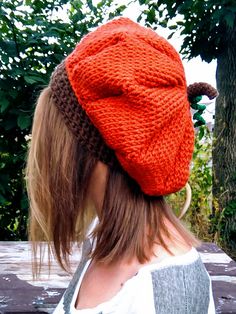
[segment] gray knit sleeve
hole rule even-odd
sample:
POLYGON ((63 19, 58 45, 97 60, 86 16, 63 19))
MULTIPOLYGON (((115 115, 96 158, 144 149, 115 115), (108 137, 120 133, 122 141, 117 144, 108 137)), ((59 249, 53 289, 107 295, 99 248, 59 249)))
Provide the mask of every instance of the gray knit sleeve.
POLYGON ((91 249, 92 247, 89 239, 87 239, 83 244, 82 253, 82 257, 78 267, 63 297, 63 307, 64 311, 66 314, 70 314, 70 308, 73 296, 78 282, 84 268, 89 258, 88 256, 91 251, 91 249))
POLYGON ((153 289, 155 310, 157 314, 207 314, 209 305, 210 298, 209 294, 210 280, 205 268, 200 258, 193 263, 188 265, 178 265, 153 271, 151 274, 152 278, 153 289))

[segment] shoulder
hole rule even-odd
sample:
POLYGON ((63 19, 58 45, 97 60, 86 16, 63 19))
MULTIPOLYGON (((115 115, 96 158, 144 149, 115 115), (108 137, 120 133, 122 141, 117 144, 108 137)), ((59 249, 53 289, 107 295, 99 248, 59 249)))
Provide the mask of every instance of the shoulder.
MULTIPOLYGON (((130 290, 132 290, 135 309, 147 306, 153 307, 153 310, 147 313, 156 313, 160 314, 173 313, 179 314, 188 313, 207 313, 211 314, 215 313, 212 295, 210 278, 200 257, 196 249, 193 248, 185 254, 166 259, 158 263, 154 263, 147 265, 140 269, 132 286, 130 284, 130 290)), ((136 311, 133 313, 141 313, 136 311)))
MULTIPOLYGON (((123 304, 132 303, 132 313, 156 313, 160 314, 173 313, 177 314, 200 313, 207 313, 211 314, 215 313, 213 310, 209 312, 210 305, 213 301, 211 293, 211 285, 209 276, 196 250, 192 249, 190 252, 181 256, 175 257, 171 260, 160 263, 147 265, 140 269, 137 275, 129 281, 127 283, 125 288, 126 292, 118 303, 123 304)), ((212 308, 214 310, 214 303, 212 308)))
POLYGON ((150 270, 153 289, 153 294, 155 309, 156 313, 173 313, 173 305, 176 309, 176 313, 207 313, 212 296, 211 295, 211 285, 210 278, 199 256, 190 263, 190 258, 182 261, 181 263, 180 259, 174 264, 150 270))

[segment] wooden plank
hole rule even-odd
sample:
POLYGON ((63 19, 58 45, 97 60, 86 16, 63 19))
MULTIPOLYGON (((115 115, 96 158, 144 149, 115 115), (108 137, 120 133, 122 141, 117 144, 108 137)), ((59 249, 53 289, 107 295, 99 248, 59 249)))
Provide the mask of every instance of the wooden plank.
MULTIPOLYGON (((80 258, 80 250, 75 247, 71 259, 71 274, 64 272, 58 265, 54 259, 52 261, 51 273, 49 277, 47 263, 47 255, 45 252, 44 263, 42 269, 42 274, 41 279, 33 282, 31 267, 31 250, 29 242, 0 242, 0 314, 27 313, 51 313, 60 299, 71 278, 73 273, 79 262, 80 258)), ((213 292, 217 313, 236 313, 236 263, 219 248, 215 244, 209 243, 204 243, 199 250, 200 255, 212 279, 213 292)))
POLYGON ((217 313, 222 313, 226 314, 231 313, 236 313, 236 262, 234 261, 219 248, 216 244, 212 243, 203 243, 201 247, 198 250, 206 268, 211 277, 212 282, 213 294, 217 313))
POLYGON ((211 243, 210 242, 206 248, 206 244, 204 244, 204 250, 202 247, 198 249, 199 252, 202 260, 205 264, 206 268, 211 276, 232 276, 232 277, 236 276, 236 262, 234 261, 219 248, 214 244, 211 243))
POLYGON ((0 314, 19 313, 52 313, 62 296, 80 260, 80 253, 79 249, 74 248, 73 255, 71 258, 71 274, 67 273, 60 268, 54 259, 52 259, 51 270, 49 276, 47 262, 47 254, 45 251, 44 262, 42 269, 42 273, 40 280, 34 281, 32 277, 31 258, 31 248, 29 242, 0 242, 0 314))

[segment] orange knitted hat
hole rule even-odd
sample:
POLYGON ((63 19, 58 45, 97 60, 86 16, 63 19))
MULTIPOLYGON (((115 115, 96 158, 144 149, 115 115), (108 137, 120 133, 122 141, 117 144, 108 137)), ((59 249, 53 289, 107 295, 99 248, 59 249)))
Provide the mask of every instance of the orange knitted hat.
POLYGON ((190 164, 194 145, 194 131, 191 117, 184 71, 179 55, 169 43, 150 29, 145 28, 126 18, 119 18, 106 24, 84 37, 71 54, 57 68, 52 76, 51 87, 56 104, 63 114, 67 125, 80 140, 83 145, 88 147, 100 160, 111 165, 117 160, 122 167, 140 186, 144 193, 151 195, 164 195, 180 190, 188 181, 190 164))

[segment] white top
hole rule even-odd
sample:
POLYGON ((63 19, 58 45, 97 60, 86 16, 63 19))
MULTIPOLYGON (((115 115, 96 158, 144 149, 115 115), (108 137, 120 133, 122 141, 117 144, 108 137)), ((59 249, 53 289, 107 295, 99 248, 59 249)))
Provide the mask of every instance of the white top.
POLYGON ((215 309, 212 294, 212 289, 209 275, 206 271, 195 248, 192 248, 190 251, 182 255, 170 257, 160 262, 144 265, 135 276, 128 280, 126 282, 118 293, 108 301, 104 302, 93 308, 76 310, 75 305, 76 301, 83 278, 91 262, 91 258, 86 262, 79 277, 70 301, 69 310, 65 310, 65 305, 68 301, 64 295, 53 314, 149 314, 188 314, 192 313, 203 314, 215 314, 215 309))

